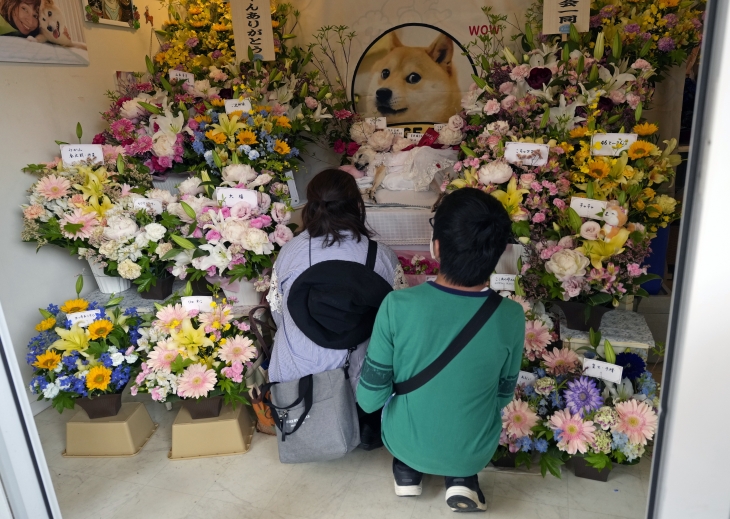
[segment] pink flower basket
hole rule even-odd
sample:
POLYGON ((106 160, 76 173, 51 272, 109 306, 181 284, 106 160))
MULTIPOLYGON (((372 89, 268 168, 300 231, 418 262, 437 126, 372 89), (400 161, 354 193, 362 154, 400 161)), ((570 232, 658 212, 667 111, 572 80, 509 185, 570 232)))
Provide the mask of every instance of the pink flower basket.
POLYGON ((414 256, 421 256, 425 258, 427 262, 437 266, 438 264, 435 260, 431 259, 429 251, 396 250, 395 251, 400 260, 403 267, 406 272, 405 276, 410 288, 436 279, 436 273, 412 274, 407 273, 410 262, 414 256))

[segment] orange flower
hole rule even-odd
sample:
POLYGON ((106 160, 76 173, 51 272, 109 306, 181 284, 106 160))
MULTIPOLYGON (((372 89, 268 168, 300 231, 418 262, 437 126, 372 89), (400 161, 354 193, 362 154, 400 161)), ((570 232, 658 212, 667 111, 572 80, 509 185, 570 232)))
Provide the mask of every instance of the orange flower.
POLYGON ((248 130, 244 130, 239 133, 237 137, 237 141, 239 145, 253 145, 257 143, 257 138, 255 133, 248 130))
POLYGON ((630 146, 628 153, 630 159, 636 160, 648 157, 655 151, 656 147, 654 144, 644 141, 638 140, 630 146))
POLYGON ((635 125, 633 128, 634 133, 636 133, 640 136, 648 136, 653 134, 658 131, 658 126, 652 123, 644 123, 635 125))
POLYGON ((589 129, 585 126, 579 126, 581 127, 577 127, 570 131, 570 137, 573 138, 581 138, 587 135, 589 129))
POLYGON ((592 160, 587 163, 587 169, 586 173, 590 176, 596 179, 602 179, 608 176, 611 169, 607 163, 602 160, 592 160))
POLYGON ((275 152, 281 155, 285 155, 289 154, 291 150, 289 146, 286 142, 278 140, 276 140, 275 143, 274 148, 273 148, 275 152))
POLYGON ((205 134, 206 137, 211 140, 217 144, 221 144, 225 143, 227 139, 225 134, 221 133, 216 133, 215 134, 213 130, 208 130, 205 134))
POLYGON ((280 116, 276 118, 275 119, 275 124, 280 127, 285 128, 291 128, 290 120, 285 116, 280 116))

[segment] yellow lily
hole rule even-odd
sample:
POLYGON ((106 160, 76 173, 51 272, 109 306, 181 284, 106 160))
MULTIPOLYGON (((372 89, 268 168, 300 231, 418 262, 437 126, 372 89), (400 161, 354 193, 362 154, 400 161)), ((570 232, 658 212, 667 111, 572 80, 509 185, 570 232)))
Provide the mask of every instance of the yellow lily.
POLYGON ((237 131, 244 129, 246 125, 240 122, 238 115, 233 115, 229 118, 227 114, 219 114, 219 123, 210 125, 211 131, 215 134, 222 133, 231 139, 237 131))
POLYGON ((109 183, 106 170, 103 168, 94 171, 89 167, 79 167, 79 173, 83 174, 85 178, 84 185, 75 184, 73 187, 81 191, 86 199, 93 197, 101 198, 104 194, 104 184, 109 183))
POLYGON ((491 195, 501 202, 503 206, 507 211, 511 218, 521 214, 525 211, 520 206, 523 200, 523 196, 529 192, 527 189, 517 189, 517 180, 513 177, 508 184, 506 192, 502 190, 497 190, 491 193, 491 195))
POLYGON ((628 239, 630 232, 626 229, 620 229, 617 235, 607 242, 600 240, 585 241, 582 246, 574 250, 582 253, 586 256, 590 258, 592 266, 597 269, 601 269, 603 261, 607 260, 611 257, 624 251, 624 245, 628 239))
POLYGON ((83 208, 84 213, 96 213, 99 217, 103 218, 107 212, 115 207, 114 205, 106 195, 100 197, 96 197, 94 196, 90 197, 88 205, 83 208))
POLYGON ((53 343, 52 347, 58 350, 64 351, 64 355, 68 355, 75 351, 83 352, 89 347, 88 338, 85 330, 76 324, 75 324, 68 330, 58 327, 54 329, 61 338, 53 343))
POLYGON ((206 336, 203 327, 196 329, 189 318, 183 320, 182 326, 179 332, 171 331, 171 338, 180 349, 186 350, 188 358, 194 360, 198 360, 199 347, 208 347, 213 346, 213 342, 206 336))

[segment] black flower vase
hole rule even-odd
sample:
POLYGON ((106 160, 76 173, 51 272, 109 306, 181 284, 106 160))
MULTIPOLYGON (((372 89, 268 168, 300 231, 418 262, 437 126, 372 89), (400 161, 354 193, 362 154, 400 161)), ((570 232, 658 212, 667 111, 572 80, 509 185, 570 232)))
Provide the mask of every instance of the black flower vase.
POLYGON ((155 285, 151 287, 147 292, 141 292, 140 295, 143 299, 152 300, 163 300, 171 295, 175 278, 174 276, 170 275, 163 278, 157 278, 155 285))

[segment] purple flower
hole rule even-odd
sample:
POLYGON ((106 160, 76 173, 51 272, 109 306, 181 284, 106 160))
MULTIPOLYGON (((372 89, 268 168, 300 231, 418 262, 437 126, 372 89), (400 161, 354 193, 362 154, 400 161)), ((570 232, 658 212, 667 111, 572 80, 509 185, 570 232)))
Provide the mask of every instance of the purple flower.
POLYGON ((652 35, 648 32, 645 32, 640 35, 640 38, 646 41, 647 40, 651 39, 652 35))
POLYGON ((591 17, 589 27, 592 28, 596 28, 601 26, 602 24, 602 19, 600 15, 600 14, 591 17))
POLYGON ((221 57, 222 56, 222 52, 220 50, 216 50, 211 54, 211 58, 213 59, 217 59, 221 57))
POLYGON ((624 32, 630 34, 636 34, 640 32, 640 26, 637 24, 629 24, 624 27, 624 32))
POLYGON ((675 46, 674 40, 670 37, 666 37, 659 39, 657 45, 659 50, 663 52, 668 52, 674 50, 675 46))
POLYGON ((613 5, 608 5, 604 7, 603 7, 599 14, 602 18, 607 18, 611 17, 615 15, 617 10, 617 7, 613 5))
POLYGON ((695 18, 696 19, 692 19, 691 22, 694 27, 694 28, 698 30, 702 28, 702 24, 699 20, 695 18))
POLYGON ((624 352, 616 355, 616 364, 623 367, 623 377, 632 380, 639 378, 645 371, 646 367, 646 363, 638 354, 624 352))
POLYGON ((673 28, 678 22, 678 17, 677 15, 673 13, 669 13, 664 16, 664 20, 666 21, 666 26, 669 28, 673 28))
POLYGON ((549 68, 541 67, 534 67, 530 72, 526 80, 530 87, 534 89, 541 89, 545 85, 549 83, 552 77, 552 72, 549 68))
POLYGON ((186 40, 185 45, 191 49, 198 45, 199 41, 200 40, 196 37, 191 37, 186 40))
POLYGON ((599 409, 603 404, 603 400, 594 380, 590 378, 582 376, 577 380, 568 382, 568 389, 564 391, 564 395, 567 407, 573 414, 578 414, 582 417, 591 411, 599 409))
POLYGON ((609 111, 614 108, 614 104, 613 102, 610 98, 601 96, 603 97, 600 97, 597 106, 597 108, 602 111, 609 111))

